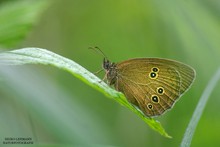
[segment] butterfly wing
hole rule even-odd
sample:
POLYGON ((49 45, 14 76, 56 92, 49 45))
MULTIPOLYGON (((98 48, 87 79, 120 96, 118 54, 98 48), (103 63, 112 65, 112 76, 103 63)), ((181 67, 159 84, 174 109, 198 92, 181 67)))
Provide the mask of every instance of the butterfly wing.
POLYGON ((116 81, 114 85, 117 90, 124 93, 129 102, 139 107, 146 115, 150 117, 160 115, 162 114, 172 107, 178 98, 189 88, 193 81, 195 77, 195 73, 194 69, 189 66, 179 62, 171 60, 166 59, 152 58, 135 58, 137 59, 132 59, 121 62, 116 64, 116 68, 117 74, 116 81))

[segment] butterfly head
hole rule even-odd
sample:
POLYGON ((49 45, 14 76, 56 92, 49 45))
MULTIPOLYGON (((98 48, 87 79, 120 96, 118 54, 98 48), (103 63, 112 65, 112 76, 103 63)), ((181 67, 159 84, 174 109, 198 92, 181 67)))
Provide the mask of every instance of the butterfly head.
POLYGON ((111 63, 108 59, 104 58, 103 63, 103 68, 107 71, 111 69, 113 65, 113 63, 111 63))
POLYGON ((104 58, 103 63, 103 67, 106 73, 107 79, 110 85, 114 84, 116 80, 117 72, 116 68, 116 64, 111 62, 106 58, 104 58))

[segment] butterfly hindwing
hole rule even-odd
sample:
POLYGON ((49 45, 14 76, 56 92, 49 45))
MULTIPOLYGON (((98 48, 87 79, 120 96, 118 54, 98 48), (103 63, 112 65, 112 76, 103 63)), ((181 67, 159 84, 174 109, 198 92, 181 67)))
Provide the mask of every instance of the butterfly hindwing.
POLYGON ((163 114, 167 110, 171 108, 179 97, 189 88, 194 79, 195 75, 195 71, 189 66, 179 62, 165 59, 153 58, 135 58, 137 59, 132 59, 121 62, 116 65, 115 70, 117 74, 116 77, 116 81, 114 84, 115 88, 125 94, 128 100, 133 104, 137 106, 148 116, 154 116, 163 114))

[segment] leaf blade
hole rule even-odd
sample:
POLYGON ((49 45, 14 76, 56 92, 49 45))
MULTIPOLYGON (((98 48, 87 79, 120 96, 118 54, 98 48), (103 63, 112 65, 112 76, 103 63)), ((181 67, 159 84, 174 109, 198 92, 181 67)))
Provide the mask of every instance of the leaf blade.
POLYGON ((0 65, 13 65, 34 64, 38 64, 51 65, 67 71, 74 75, 74 76, 78 78, 95 89, 101 92, 108 97, 113 99, 123 106, 127 107, 128 108, 139 116, 144 121, 154 130, 158 132, 165 137, 170 138, 172 138, 166 132, 159 122, 151 118, 146 117, 143 113, 128 102, 123 94, 109 87, 106 83, 102 82, 100 82, 100 79, 90 72, 78 64, 71 60, 54 53, 48 50, 39 48, 25 48, 21 49, 10 51, 3 53, 0 54, 0 65))

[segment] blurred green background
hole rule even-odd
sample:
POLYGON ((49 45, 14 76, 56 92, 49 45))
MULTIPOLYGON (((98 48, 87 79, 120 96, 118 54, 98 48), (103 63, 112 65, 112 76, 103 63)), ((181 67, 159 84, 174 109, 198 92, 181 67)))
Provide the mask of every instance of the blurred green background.
MULTIPOLYGON (((120 0, 116 1, 108 0, 54 0, 41 10, 38 16, 33 18, 33 24, 18 29, 30 30, 19 37, 11 38, 19 40, 12 43, 6 40, 13 35, 0 35, 0 45, 2 50, 9 50, 27 47, 38 47, 47 49, 73 60, 92 72, 97 71, 101 68, 103 57, 87 48, 91 46, 97 46, 114 62, 119 62, 130 58, 141 57, 157 57, 174 59, 190 65, 195 68, 197 75, 195 82, 190 90, 176 104, 172 110, 157 118, 162 124, 166 130, 173 138, 168 140, 153 130, 135 114, 126 108, 121 106, 68 73, 59 69, 50 66, 36 65, 0 67, 0 136, 1 144, 5 137, 32 137, 35 144, 54 145, 60 144, 86 146, 101 146, 140 147, 149 146, 162 147, 179 146, 197 103, 205 87, 219 66, 220 60, 220 2, 213 0, 178 1, 174 0, 163 1, 157 0, 120 0)), ((220 125, 219 103, 220 87, 219 83, 212 94, 196 130, 191 146, 195 147, 220 146, 220 125)), ((32 7, 37 5, 35 0, 24 6, 31 10, 25 11, 18 9, 18 13, 11 13, 10 18, 21 12, 25 14, 19 19, 8 19, 5 24, 0 18, 0 31, 15 23, 28 19, 32 11, 37 10, 32 7)), ((0 15, 3 14, 6 1, 0 3, 0 15)), ((21 8, 19 4, 25 1, 16 1, 15 7, 21 8)), ((104 72, 98 76, 103 79, 104 72)))

